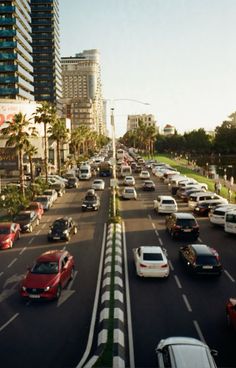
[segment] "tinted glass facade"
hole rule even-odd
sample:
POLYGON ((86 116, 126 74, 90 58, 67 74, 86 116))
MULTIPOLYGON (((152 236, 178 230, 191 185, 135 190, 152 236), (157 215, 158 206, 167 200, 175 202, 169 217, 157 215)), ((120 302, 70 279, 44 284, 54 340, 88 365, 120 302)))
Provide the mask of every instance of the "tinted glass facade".
POLYGON ((62 96, 61 66, 60 55, 59 28, 59 0, 31 0, 32 31, 32 35, 34 80, 34 88, 35 100, 39 102, 46 101, 55 104, 60 111, 59 99, 60 100, 62 96))
POLYGON ((33 74, 32 59, 32 46, 31 31, 30 0, 1 0, 0 5, 0 98, 3 99, 28 100, 34 100, 33 74))

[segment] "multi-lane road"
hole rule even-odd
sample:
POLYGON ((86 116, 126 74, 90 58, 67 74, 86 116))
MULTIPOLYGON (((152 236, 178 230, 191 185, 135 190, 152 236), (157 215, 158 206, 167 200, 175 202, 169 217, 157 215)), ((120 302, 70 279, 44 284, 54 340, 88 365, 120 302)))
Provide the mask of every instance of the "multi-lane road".
MULTIPOLYGON (((56 202, 55 206, 44 215, 39 225, 32 234, 24 234, 11 250, 2 251, 0 255, 0 329, 1 367, 58 367, 76 367, 83 355, 87 345, 96 287, 103 237, 103 229, 108 217, 109 190, 107 178, 105 191, 101 192, 101 207, 98 212, 81 212, 81 205, 86 189, 90 187, 90 182, 80 182, 80 188, 70 190, 56 202), (19 280, 38 255, 47 250, 64 247, 75 256, 76 270, 75 278, 62 293, 58 302, 38 303, 21 301, 18 292, 19 280), (69 214, 79 225, 79 231, 69 242, 47 243, 47 234, 49 226, 55 218, 69 214)), ((219 367, 236 367, 235 340, 235 333, 227 327, 225 312, 225 303, 229 296, 235 296, 236 264, 235 238, 225 234, 222 229, 212 227, 207 219, 199 219, 200 229, 200 237, 198 241, 215 247, 220 253, 225 270, 219 278, 191 278, 179 263, 178 248, 185 242, 172 240, 165 230, 165 216, 156 215, 153 210, 153 200, 157 194, 169 194, 167 186, 153 177, 156 183, 156 192, 150 193, 140 191, 141 181, 136 175, 138 201, 121 201, 121 213, 126 231, 124 236, 127 252, 133 345, 135 367, 156 367, 155 348, 160 339, 178 335, 195 337, 205 341, 210 347, 218 350, 219 354, 216 360, 219 367), (133 260, 132 248, 142 245, 156 245, 162 245, 167 249, 171 267, 171 274, 167 280, 149 279, 141 279, 136 276, 133 260)), ((188 211, 186 205, 179 201, 179 209, 188 211)))

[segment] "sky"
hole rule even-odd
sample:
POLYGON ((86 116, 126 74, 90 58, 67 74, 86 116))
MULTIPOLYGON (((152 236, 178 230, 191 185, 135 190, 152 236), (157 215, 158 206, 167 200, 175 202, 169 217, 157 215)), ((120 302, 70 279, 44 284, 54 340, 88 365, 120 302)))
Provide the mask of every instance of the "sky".
MULTIPOLYGON (((110 115, 110 108, 114 108, 114 117, 117 137, 121 137, 127 130, 127 114, 153 114, 161 130, 167 124, 174 125, 180 134, 203 127, 206 131, 213 130, 236 111, 236 0, 60 0, 61 56, 72 56, 84 50, 98 49, 100 53, 102 88, 103 97, 108 100, 108 115, 110 115)), ((110 119, 108 119, 108 129, 110 124, 110 119)))

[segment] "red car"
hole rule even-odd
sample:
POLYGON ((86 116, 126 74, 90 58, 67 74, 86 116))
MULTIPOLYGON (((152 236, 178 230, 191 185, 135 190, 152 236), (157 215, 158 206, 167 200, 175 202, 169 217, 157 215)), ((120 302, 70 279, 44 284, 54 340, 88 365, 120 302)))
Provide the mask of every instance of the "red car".
POLYGON ((20 287, 20 294, 22 298, 33 299, 46 299, 50 300, 59 298, 61 294, 61 291, 74 276, 74 258, 68 251, 64 250, 51 250, 53 251, 48 251, 40 255, 36 260, 33 266, 29 268, 27 273, 24 278, 21 282, 20 287))
POLYGON ((226 306, 226 313, 227 319, 229 326, 234 328, 236 331, 236 298, 230 298, 227 303, 226 306))
POLYGON ((18 240, 20 237, 20 226, 18 223, 4 222, 5 223, 0 223, 0 249, 5 249, 12 248, 12 247, 17 239, 18 240))
POLYGON ((42 216, 44 213, 43 205, 39 202, 31 202, 27 208, 26 210, 30 210, 36 212, 38 216, 38 219, 41 220, 42 216))

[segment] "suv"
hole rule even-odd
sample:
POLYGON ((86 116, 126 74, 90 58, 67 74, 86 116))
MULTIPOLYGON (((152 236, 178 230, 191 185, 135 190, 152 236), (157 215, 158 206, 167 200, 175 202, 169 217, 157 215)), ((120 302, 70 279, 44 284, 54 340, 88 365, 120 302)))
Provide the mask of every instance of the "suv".
POLYGON ((96 194, 94 189, 89 189, 83 201, 82 206, 82 211, 89 210, 93 210, 95 211, 99 209, 100 205, 100 199, 98 195, 96 194))
POLYGON ((62 240, 69 241, 71 236, 71 235, 76 234, 78 229, 77 226, 71 217, 63 217, 55 220, 50 228, 50 229, 48 233, 48 241, 58 240, 62 240))
POLYGON ((170 234, 173 239, 179 237, 189 237, 189 236, 193 238, 193 239, 197 239, 199 235, 199 226, 195 218, 192 214, 188 213, 178 212, 180 213, 173 213, 166 217, 166 229, 170 234))
POLYGON ((23 210, 25 211, 21 211, 16 215, 15 215, 13 219, 15 223, 18 223, 22 232, 32 232, 34 227, 39 225, 39 220, 38 215, 35 211, 29 210, 23 210))
POLYGON ((213 357, 218 354, 216 350, 210 350, 208 346, 204 343, 194 338, 186 337, 169 337, 169 338, 161 340, 157 346, 156 351, 158 363, 158 367, 161 368, 169 367, 170 368, 178 368, 189 367, 189 366, 197 368, 216 368, 216 364, 213 357))
POLYGON ((154 199, 154 211, 157 213, 170 213, 175 212, 178 210, 176 201, 175 200, 173 197, 164 195, 159 195, 155 201, 154 199))
POLYGON ((221 264, 218 252, 214 249, 204 244, 190 244, 192 245, 182 246, 179 250, 179 254, 180 258, 187 269, 194 274, 209 274, 220 275, 222 270, 222 264, 221 264))

